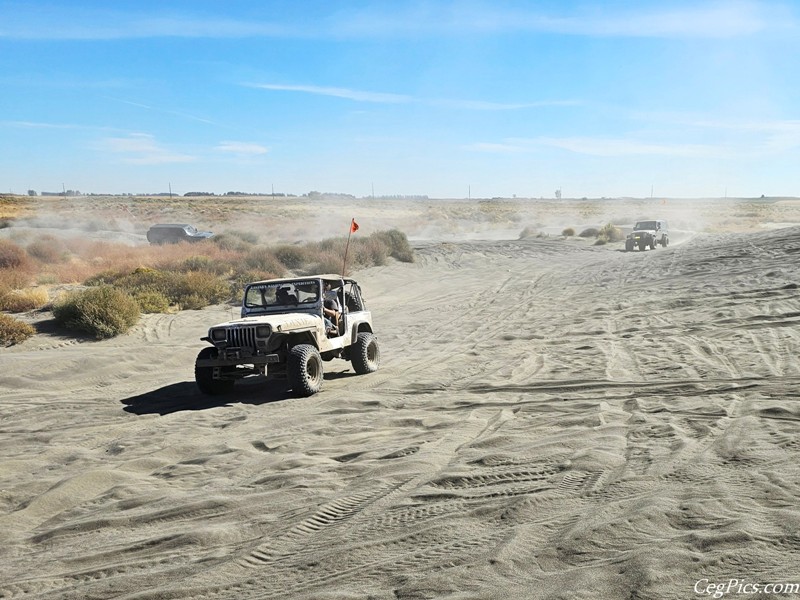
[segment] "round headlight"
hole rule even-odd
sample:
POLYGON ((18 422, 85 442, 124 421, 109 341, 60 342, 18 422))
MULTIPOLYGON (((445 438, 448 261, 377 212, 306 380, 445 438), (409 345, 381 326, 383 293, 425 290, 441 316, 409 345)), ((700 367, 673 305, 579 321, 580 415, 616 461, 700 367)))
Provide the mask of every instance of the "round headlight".
POLYGON ((221 328, 219 329, 212 329, 211 332, 211 336, 210 336, 213 341, 224 341, 226 338, 226 330, 221 328))
POLYGON ((260 325, 256 327, 256 333, 257 337, 264 338, 268 338, 271 334, 272 331, 270 325, 260 325))

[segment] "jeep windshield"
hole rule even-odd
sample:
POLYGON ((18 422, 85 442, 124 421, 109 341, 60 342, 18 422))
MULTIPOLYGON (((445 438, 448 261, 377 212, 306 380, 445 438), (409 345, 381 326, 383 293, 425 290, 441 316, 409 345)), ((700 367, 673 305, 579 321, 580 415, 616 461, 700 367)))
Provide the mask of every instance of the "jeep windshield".
POLYGON ((637 222, 634 228, 635 231, 642 230, 656 230, 656 221, 640 221, 642 222, 637 222))
POLYGON ((314 280, 306 281, 278 282, 251 285, 245 291, 244 306, 249 309, 291 309, 300 305, 311 305, 319 301, 319 282, 314 280))

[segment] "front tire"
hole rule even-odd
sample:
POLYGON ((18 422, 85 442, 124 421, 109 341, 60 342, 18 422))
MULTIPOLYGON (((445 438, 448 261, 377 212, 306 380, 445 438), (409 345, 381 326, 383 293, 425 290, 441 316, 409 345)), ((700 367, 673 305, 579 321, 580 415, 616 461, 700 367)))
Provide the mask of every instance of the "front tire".
POLYGON ((293 394, 298 397, 307 397, 317 393, 321 388, 324 374, 322 359, 318 350, 312 344, 298 344, 290 349, 287 358, 287 378, 293 394))
POLYGON ((669 244, 669 240, 667 236, 663 236, 661 242, 662 247, 666 248, 668 245, 669 244))
POLYGON ((639 251, 645 251, 645 250, 647 246, 646 242, 643 240, 641 240, 638 245, 639 251))
MULTIPOLYGON (((233 389, 235 381, 231 380, 227 380, 213 379, 214 367, 201 367, 195 366, 195 379, 198 387, 202 393, 213 396, 220 395, 230 392, 233 389)), ((218 352, 216 348, 203 348, 196 358, 199 360, 217 358, 218 352)))
POLYGON ((356 341, 351 350, 351 361, 355 371, 358 374, 365 374, 374 372, 378 369, 380 361, 380 350, 377 339, 371 332, 362 332, 358 333, 356 341))
POLYGON ((632 240, 627 240, 625 246, 625 250, 628 252, 630 252, 634 250, 634 244, 632 240))
POLYGON ((656 241, 655 237, 652 237, 650 240, 650 249, 653 250, 656 248, 656 241))

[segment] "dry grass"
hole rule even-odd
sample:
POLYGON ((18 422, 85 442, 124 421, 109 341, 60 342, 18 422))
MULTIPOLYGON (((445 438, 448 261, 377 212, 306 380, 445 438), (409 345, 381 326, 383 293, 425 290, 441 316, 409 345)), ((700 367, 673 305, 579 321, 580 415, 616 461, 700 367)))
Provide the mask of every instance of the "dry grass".
POLYGON ((46 289, 39 287, 38 288, 20 289, 10 290, 4 293, 0 291, 0 310, 17 313, 24 312, 41 308, 49 302, 49 295, 46 289))
POLYGON ((36 331, 34 327, 10 316, 0 312, 0 345, 7 346, 13 345, 24 341, 34 335, 36 331))

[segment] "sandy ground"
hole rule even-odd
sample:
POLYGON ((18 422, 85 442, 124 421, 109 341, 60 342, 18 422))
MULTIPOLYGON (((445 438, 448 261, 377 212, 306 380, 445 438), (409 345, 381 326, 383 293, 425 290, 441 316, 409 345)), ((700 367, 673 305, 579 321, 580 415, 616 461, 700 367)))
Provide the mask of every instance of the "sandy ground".
MULTIPOLYGON (((342 360, 327 363, 323 391, 310 399, 291 399, 280 382, 249 381, 221 400, 200 396, 193 381, 193 362, 208 326, 231 316, 230 306, 145 317, 129 335, 96 343, 45 332, 0 354, 0 598, 249 599, 262 598, 341 599, 678 598, 711 597, 696 588, 735 579, 751 584, 800 583, 800 391, 799 227, 787 227, 797 215, 750 212, 734 223, 735 207, 707 204, 682 220, 683 242, 643 253, 555 238, 516 240, 520 229, 538 218, 541 229, 580 224, 578 213, 558 216, 557 208, 504 220, 452 220, 451 230, 425 231, 433 215, 397 204, 379 214, 412 228, 418 260, 357 272, 377 327, 383 355, 380 371, 360 377, 342 360)), ((359 211, 362 229, 376 228, 363 206, 337 206, 342 216, 359 211)), ((613 210, 637 219, 641 206, 617 204, 613 210)), ((683 218, 660 208, 676 225, 683 218)))

